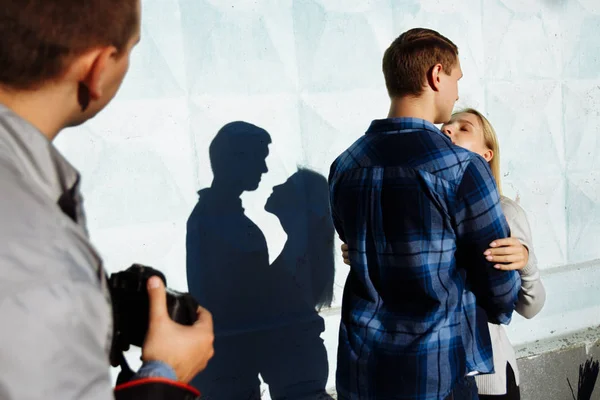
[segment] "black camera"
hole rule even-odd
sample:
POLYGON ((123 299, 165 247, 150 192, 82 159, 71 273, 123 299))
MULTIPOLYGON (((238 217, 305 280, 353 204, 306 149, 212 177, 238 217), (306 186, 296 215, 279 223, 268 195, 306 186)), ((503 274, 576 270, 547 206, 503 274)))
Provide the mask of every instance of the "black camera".
MULTIPOLYGON (((128 350, 130 345, 142 347, 149 325, 149 300, 146 283, 151 276, 159 276, 167 287, 166 278, 160 271, 144 265, 134 264, 126 270, 111 275, 108 281, 109 290, 112 300, 114 328, 110 360, 113 366, 121 365, 123 367, 124 359, 122 352, 128 350)), ((166 288, 168 313, 172 320, 183 325, 192 325, 196 322, 198 304, 189 293, 182 293, 166 288)))

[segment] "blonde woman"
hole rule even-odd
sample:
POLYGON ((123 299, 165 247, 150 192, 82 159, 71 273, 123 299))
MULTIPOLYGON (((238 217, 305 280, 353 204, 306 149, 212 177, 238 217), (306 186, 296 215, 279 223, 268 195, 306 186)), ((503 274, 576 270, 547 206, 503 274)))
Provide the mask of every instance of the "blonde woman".
MULTIPOLYGON (((536 259, 533 251, 530 227, 524 210, 514 201, 502 195, 501 185, 499 144, 493 127, 483 115, 474 109, 467 109, 453 114, 449 122, 443 125, 441 129, 455 144, 478 154, 488 162, 497 184, 501 199, 502 208, 511 230, 511 237, 494 241, 482 256, 495 263, 496 268, 506 270, 519 270, 522 284, 516 309, 519 314, 529 319, 539 313, 545 303, 546 293, 541 281, 536 259)), ((488 324, 493 348, 494 374, 480 375, 476 376, 476 380, 480 399, 501 400, 509 400, 520 399, 519 376, 514 350, 502 325, 488 324)), ((349 264, 348 255, 348 245, 342 244, 342 251, 345 263, 349 264)))

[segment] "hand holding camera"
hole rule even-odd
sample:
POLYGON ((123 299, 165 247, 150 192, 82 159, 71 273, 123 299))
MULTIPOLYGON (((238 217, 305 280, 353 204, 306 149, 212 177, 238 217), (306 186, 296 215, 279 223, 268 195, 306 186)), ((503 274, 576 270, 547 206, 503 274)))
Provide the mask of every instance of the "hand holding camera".
POLYGON ((170 317, 167 307, 167 294, 161 280, 157 277, 153 277, 148 280, 148 291, 150 299, 150 310, 149 329, 142 348, 142 360, 147 361, 158 360, 166 363, 174 369, 179 381, 187 383, 191 381, 197 373, 203 370, 214 353, 213 346, 214 337, 212 316, 209 311, 199 306, 195 309, 197 318, 191 326, 186 326, 173 321, 170 317))
POLYGON ((187 383, 198 373, 203 370, 214 353, 213 346, 214 335, 212 317, 209 311, 199 306, 193 297, 188 293, 182 293, 166 288, 166 279, 161 272, 150 267, 135 264, 126 270, 110 275, 109 284, 113 304, 114 326, 114 335, 110 361, 113 366, 121 365, 122 371, 119 379, 128 380, 132 374, 122 354, 131 345, 142 347, 142 361, 162 361, 173 368, 179 381, 187 383))

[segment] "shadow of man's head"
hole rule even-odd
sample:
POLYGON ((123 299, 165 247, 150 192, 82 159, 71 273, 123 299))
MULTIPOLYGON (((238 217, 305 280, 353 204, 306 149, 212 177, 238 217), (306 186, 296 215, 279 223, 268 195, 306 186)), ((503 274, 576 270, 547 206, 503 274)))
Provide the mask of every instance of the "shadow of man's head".
POLYGON ((227 124, 220 129, 210 145, 209 154, 214 177, 213 186, 226 186, 230 191, 234 191, 240 194, 244 191, 252 191, 257 189, 261 179, 262 174, 268 172, 266 161, 269 151, 268 147, 271 142, 270 136, 266 130, 252 124, 241 121, 235 121, 227 124))

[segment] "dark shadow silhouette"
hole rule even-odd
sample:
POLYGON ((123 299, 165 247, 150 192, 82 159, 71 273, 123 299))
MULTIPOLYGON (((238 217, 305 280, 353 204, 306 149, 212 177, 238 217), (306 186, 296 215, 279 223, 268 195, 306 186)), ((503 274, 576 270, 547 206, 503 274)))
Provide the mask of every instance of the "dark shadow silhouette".
POLYGON ((224 126, 217 134, 209 149, 214 178, 212 186, 199 192, 199 200, 187 223, 187 277, 190 294, 213 313, 215 327, 215 355, 206 369, 192 382, 203 394, 203 399, 234 400, 260 400, 259 373, 268 385, 272 399, 330 399, 325 393, 328 370, 327 355, 320 335, 324 329, 324 323, 316 309, 331 304, 334 274, 333 245, 334 232, 329 212, 327 180, 322 176, 309 170, 300 170, 273 191, 265 208, 279 218, 288 238, 282 252, 270 267, 266 240, 260 229, 245 215, 240 196, 243 192, 256 190, 262 174, 267 172, 266 159, 271 138, 265 130, 245 122, 234 122, 224 126))
MULTIPOLYGON (((287 294, 291 298, 302 299, 300 314, 305 314, 308 309, 317 310, 331 305, 333 295, 334 273, 334 229, 330 215, 328 182, 322 175, 307 169, 300 169, 283 184, 275 187, 265 206, 265 210, 277 216, 288 237, 282 252, 272 264, 272 268, 282 275, 280 288, 294 292, 295 295, 287 294)), ((288 315, 293 310, 288 307, 293 303, 289 302, 287 311, 288 315)))

